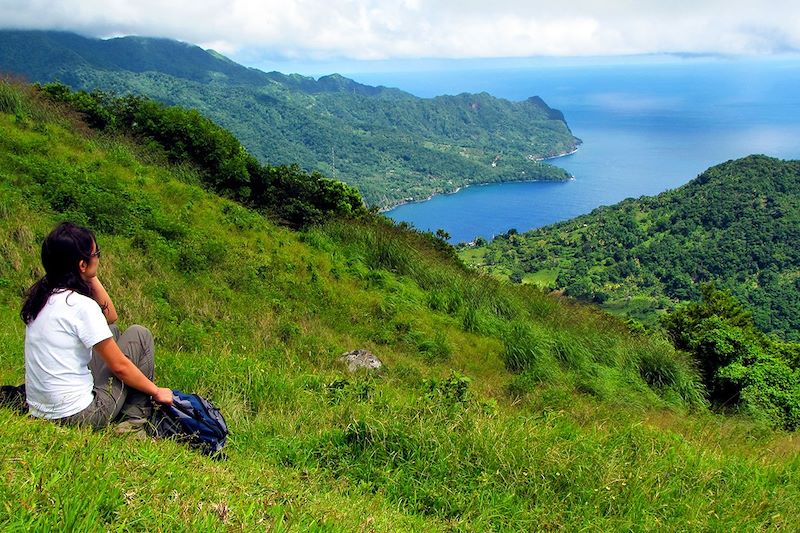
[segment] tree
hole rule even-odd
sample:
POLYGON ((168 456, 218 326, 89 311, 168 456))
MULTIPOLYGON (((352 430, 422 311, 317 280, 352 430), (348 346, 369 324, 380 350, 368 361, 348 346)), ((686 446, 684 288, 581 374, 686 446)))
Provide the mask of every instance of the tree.
POLYGON ((773 425, 791 430, 800 426, 800 374, 797 357, 800 346, 773 341, 754 326, 752 317, 730 293, 716 289, 713 285, 701 285, 702 301, 687 304, 661 320, 676 348, 689 352, 699 365, 710 400, 718 406, 737 406, 749 414, 766 419, 773 425))
POLYGON ((438 238, 444 241, 448 241, 449 240, 451 236, 448 232, 441 228, 440 228, 436 230, 435 235, 438 238))

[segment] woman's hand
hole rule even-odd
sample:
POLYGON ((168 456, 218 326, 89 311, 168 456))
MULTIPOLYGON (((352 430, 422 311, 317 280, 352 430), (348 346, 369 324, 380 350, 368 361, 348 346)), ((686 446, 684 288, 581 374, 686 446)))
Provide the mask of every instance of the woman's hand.
POLYGON ((158 388, 156 393, 152 395, 153 400, 158 403, 168 405, 173 405, 173 397, 172 390, 168 388, 158 388))

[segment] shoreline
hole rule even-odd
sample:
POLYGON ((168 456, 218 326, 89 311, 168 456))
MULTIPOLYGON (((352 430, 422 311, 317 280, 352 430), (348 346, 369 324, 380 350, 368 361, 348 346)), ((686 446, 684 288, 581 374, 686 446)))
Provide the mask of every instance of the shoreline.
MULTIPOLYGON (((378 209, 378 213, 384 214, 396 208, 409 204, 426 202, 437 196, 454 194, 468 187, 489 185, 505 183, 523 183, 543 181, 563 181, 561 180, 522 179, 520 180, 513 180, 489 182, 482 182, 470 183, 459 186, 453 190, 433 193, 426 198, 422 199, 410 199, 402 200, 397 203, 390 206, 382 207, 378 209)), ((573 150, 544 158, 532 159, 536 162, 541 162, 564 157, 575 154, 578 150, 578 145, 573 150)), ((576 178, 570 174, 569 179, 564 181, 570 181, 576 178)))
POLYGON ((536 158, 535 161, 539 162, 552 160, 572 155, 578 152, 578 147, 577 145, 574 149, 568 152, 563 153, 552 156, 541 158, 536 158))

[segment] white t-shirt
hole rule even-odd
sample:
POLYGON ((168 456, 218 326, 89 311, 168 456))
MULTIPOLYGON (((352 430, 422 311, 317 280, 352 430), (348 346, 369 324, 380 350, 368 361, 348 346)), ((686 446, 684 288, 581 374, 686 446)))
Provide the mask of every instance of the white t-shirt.
POLYGON ((93 400, 93 377, 88 367, 94 345, 112 336, 109 326, 99 306, 95 300, 69 290, 52 294, 38 315, 26 328, 25 342, 26 394, 31 415, 47 419, 58 419, 78 413, 90 405, 93 400))

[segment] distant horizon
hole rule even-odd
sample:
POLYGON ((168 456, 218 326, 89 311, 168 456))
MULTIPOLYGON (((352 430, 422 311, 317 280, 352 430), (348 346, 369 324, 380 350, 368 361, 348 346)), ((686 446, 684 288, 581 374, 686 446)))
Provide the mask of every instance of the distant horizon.
POLYGON ((503 70, 533 68, 562 68, 669 65, 715 62, 734 62, 747 63, 770 62, 789 62, 800 61, 800 53, 790 53, 759 56, 710 54, 656 53, 613 55, 500 57, 494 58, 413 58, 369 61, 365 60, 308 61, 276 60, 270 62, 254 63, 247 57, 225 55, 230 59, 244 66, 267 72, 275 71, 287 74, 297 74, 317 78, 334 74, 346 75, 353 74, 405 73, 477 70, 503 70))

